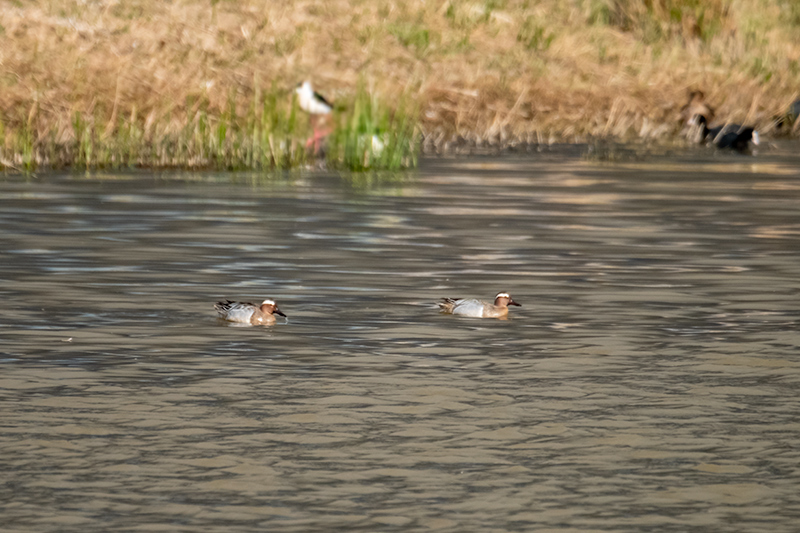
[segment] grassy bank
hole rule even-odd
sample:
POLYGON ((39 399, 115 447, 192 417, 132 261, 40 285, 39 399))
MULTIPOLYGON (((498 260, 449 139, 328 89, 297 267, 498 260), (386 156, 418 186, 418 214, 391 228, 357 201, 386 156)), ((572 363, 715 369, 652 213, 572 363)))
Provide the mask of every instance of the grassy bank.
POLYGON ((581 141, 593 136, 671 140, 679 130, 678 112, 690 89, 702 89, 720 119, 753 123, 769 133, 772 118, 784 111, 800 90, 800 4, 792 0, 587 0, 406 2, 385 0, 252 2, 183 0, 174 2, 105 0, 0 2, 0 164, 6 168, 143 166, 197 168, 266 168, 303 164, 311 159, 305 144, 311 126, 292 100, 294 84, 306 78, 338 104, 336 121, 341 129, 329 140, 328 162, 352 168, 414 164, 414 135, 424 135, 426 149, 442 149, 458 137, 474 143, 581 141), (389 150, 371 154, 375 134, 389 150))

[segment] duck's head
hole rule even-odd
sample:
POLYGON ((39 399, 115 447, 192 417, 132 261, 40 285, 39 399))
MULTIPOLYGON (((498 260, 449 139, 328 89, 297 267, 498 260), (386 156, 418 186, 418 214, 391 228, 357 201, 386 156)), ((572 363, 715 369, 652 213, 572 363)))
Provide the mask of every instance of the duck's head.
POLYGON ((287 316, 279 309, 277 304, 274 300, 270 299, 265 299, 262 303, 260 307, 261 311, 266 314, 276 314, 285 317, 287 316))
POLYGON ((511 305, 518 306, 522 305, 514 301, 509 293, 505 292, 501 292, 496 295, 494 305, 501 306, 507 306, 511 305))

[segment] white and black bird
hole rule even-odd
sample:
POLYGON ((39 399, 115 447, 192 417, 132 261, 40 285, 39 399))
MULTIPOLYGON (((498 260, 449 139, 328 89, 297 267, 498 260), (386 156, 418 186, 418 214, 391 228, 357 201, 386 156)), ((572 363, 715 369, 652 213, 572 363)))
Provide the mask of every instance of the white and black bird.
POLYGON ((312 115, 326 115, 332 112, 333 106, 324 96, 314 91, 309 81, 305 81, 297 85, 295 92, 298 95, 300 108, 312 115))
POLYGON ((311 115, 311 121, 314 131, 312 137, 307 140, 306 146, 313 149, 314 154, 320 154, 322 150, 323 141, 332 131, 330 127, 326 125, 327 118, 330 116, 334 106, 320 94, 314 91, 309 81, 305 81, 297 85, 295 91, 298 96, 298 102, 301 108, 311 115))
POLYGON ((713 128, 708 128, 704 115, 696 115, 696 124, 701 128, 701 138, 711 144, 721 149, 729 149, 744 153, 750 150, 750 144, 759 145, 760 141, 760 137, 758 131, 751 127, 733 123, 728 123, 722 126, 718 126, 713 128))

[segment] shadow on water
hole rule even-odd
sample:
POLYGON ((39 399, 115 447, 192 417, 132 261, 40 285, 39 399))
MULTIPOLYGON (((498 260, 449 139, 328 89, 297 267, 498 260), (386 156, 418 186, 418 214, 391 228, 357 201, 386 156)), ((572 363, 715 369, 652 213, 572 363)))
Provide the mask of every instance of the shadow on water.
POLYGON ((798 290, 800 286, 800 161, 788 143, 752 157, 704 152, 672 152, 605 164, 587 160, 572 146, 518 156, 423 160, 419 173, 378 178, 307 172, 280 175, 54 176, 0 182, 2 397, 3 522, 9 530, 320 531, 477 531, 584 530, 628 531, 794 531, 798 499, 798 290), (522 304, 505 322, 440 315, 435 302, 444 296, 489 298, 506 289, 522 304), (255 301, 274 297, 288 317, 269 327, 234 327, 216 318, 212 306, 220 298, 255 301))

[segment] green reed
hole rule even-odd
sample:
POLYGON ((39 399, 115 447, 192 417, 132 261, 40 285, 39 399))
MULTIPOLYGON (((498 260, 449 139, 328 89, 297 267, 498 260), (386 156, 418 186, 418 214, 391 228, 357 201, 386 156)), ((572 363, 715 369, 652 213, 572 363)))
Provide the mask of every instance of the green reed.
POLYGON ((299 108, 293 92, 273 88, 266 91, 256 89, 250 101, 243 105, 232 91, 223 109, 213 110, 205 97, 185 102, 182 112, 170 111, 142 116, 134 106, 123 116, 111 121, 97 113, 90 115, 75 112, 68 123, 35 132, 28 123, 16 128, 0 123, 0 169, 27 172, 47 169, 118 170, 137 168, 265 171, 298 168, 315 164, 322 159, 329 168, 358 171, 367 170, 394 170, 415 166, 417 161, 416 115, 404 100, 395 110, 385 106, 377 97, 360 88, 351 102, 335 112, 331 120, 334 127, 321 152, 316 154, 306 146, 312 132, 310 117, 299 108))
POLYGON ((418 108, 405 97, 401 98, 396 108, 388 108, 375 93, 368 91, 361 83, 352 101, 343 110, 334 112, 334 130, 330 137, 327 152, 327 158, 330 165, 353 170, 395 170, 416 167, 418 154, 418 128, 417 124, 418 108))

